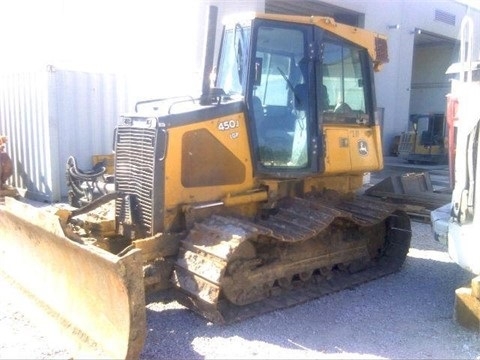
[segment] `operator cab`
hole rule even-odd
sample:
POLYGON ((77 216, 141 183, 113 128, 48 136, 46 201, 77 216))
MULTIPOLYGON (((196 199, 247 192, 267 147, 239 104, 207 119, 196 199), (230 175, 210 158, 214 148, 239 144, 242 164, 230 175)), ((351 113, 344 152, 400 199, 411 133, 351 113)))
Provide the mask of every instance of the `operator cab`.
POLYGON ((216 87, 222 89, 231 98, 240 98, 245 101, 250 128, 252 152, 257 175, 293 177, 324 172, 324 160, 323 124, 348 124, 373 125, 372 65, 366 50, 311 24, 294 23, 258 18, 252 20, 226 25, 217 70, 216 87))

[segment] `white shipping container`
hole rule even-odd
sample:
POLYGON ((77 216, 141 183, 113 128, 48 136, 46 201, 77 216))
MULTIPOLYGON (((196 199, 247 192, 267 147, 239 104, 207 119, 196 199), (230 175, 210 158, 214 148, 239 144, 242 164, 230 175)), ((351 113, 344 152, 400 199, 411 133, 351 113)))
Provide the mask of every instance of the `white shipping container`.
POLYGON ((127 102, 125 79, 122 75, 56 69, 49 65, 45 70, 28 72, 0 74, 0 134, 8 135, 7 151, 14 163, 14 175, 8 180, 11 185, 25 190, 28 198, 51 203, 61 201, 67 194, 65 171, 66 162, 69 156, 75 156, 79 167, 86 170, 92 168, 92 155, 112 154, 114 129, 120 114, 126 110, 127 102))

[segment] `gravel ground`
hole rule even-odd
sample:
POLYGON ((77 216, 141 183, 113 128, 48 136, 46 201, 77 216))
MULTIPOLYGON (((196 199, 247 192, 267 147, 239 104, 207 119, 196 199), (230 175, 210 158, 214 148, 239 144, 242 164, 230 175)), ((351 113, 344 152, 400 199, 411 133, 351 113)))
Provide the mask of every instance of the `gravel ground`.
MULTIPOLYGON (((366 359, 429 359, 433 358, 456 359, 480 359, 480 335, 459 327, 452 319, 452 313, 455 289, 468 283, 473 276, 450 261, 444 247, 434 241, 429 225, 414 222, 412 248, 401 272, 363 285, 315 300, 305 304, 275 312, 228 326, 213 325, 168 298, 168 294, 162 298, 150 299, 147 308, 148 335, 141 359, 165 358, 186 359, 290 359, 294 358, 335 359, 345 358, 366 359)), ((0 359, 26 358, 37 359, 67 358, 72 356, 63 343, 43 328, 34 316, 27 315, 17 300, 18 292, 0 278, 0 359)))

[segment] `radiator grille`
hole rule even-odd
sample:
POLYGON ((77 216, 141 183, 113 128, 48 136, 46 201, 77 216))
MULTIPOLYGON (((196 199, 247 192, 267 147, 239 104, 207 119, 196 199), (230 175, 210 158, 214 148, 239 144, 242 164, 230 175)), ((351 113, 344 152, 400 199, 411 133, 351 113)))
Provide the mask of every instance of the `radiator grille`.
MULTIPOLYGON (((119 127, 117 131, 115 175, 116 186, 117 190, 125 194, 132 195, 135 220, 146 234, 153 235, 154 231, 154 197, 153 193, 155 188, 155 164, 157 141, 157 128, 133 127, 119 127)), ((116 211, 117 219, 122 216, 123 199, 119 199, 116 203, 116 211)))
POLYGON ((388 63, 389 61, 388 52, 388 48, 386 39, 376 37, 375 40, 376 61, 378 61, 382 63, 388 63))
POLYGON ((405 155, 409 155, 412 150, 413 150, 414 136, 412 133, 406 132, 407 133, 402 133, 400 138, 399 145, 399 154, 405 155))

